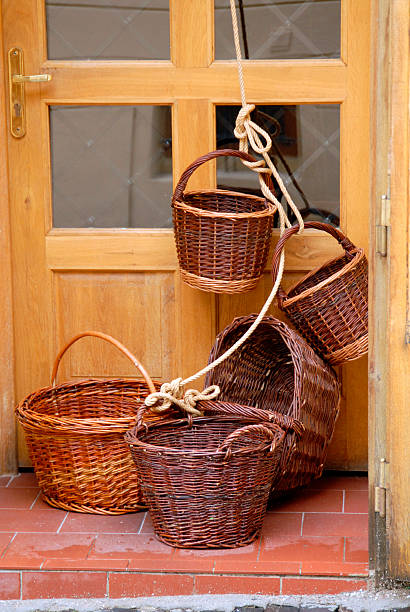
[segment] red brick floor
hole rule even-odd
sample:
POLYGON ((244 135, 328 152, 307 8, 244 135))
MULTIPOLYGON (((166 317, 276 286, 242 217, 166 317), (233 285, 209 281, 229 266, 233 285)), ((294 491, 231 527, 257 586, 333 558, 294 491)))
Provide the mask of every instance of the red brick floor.
POLYGON ((326 476, 286 500, 278 502, 268 511, 260 538, 249 546, 230 550, 183 550, 170 548, 156 540, 149 515, 145 513, 111 516, 71 513, 51 508, 43 502, 33 474, 24 473, 15 477, 0 477, 0 599, 24 599, 66 597, 132 597, 156 595, 184 595, 214 593, 283 594, 338 593, 366 588, 368 571, 367 530, 367 478, 356 476, 326 476))

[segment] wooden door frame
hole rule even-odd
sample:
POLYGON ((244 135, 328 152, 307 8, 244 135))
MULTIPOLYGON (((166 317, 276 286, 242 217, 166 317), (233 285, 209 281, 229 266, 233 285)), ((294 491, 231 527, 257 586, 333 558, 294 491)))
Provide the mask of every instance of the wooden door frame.
POLYGON ((410 246, 409 167, 409 77, 410 55, 409 37, 410 15, 408 0, 374 0, 372 8, 372 40, 371 167, 369 325, 369 505, 370 565, 375 571, 377 585, 390 587, 394 581, 410 582, 410 522, 409 518, 410 492, 408 485, 410 458, 410 431, 408 423, 408 408, 410 392, 410 309, 409 250, 410 246), (380 246, 377 234, 386 232, 386 255, 378 253, 380 246), (386 201, 391 208, 384 219, 382 207, 386 201))
MULTIPOLYGON (((370 218, 370 308, 369 451, 370 507, 374 509, 374 486, 378 484, 380 459, 386 458, 390 467, 390 485, 387 496, 388 520, 370 510, 370 561, 379 581, 388 578, 405 580, 409 578, 406 567, 409 553, 402 545, 408 507, 410 503, 408 490, 406 498, 399 485, 403 466, 408 465, 408 448, 405 435, 406 427, 405 398, 409 396, 409 379, 406 388, 404 375, 408 362, 409 329, 405 340, 405 324, 409 317, 408 245, 409 227, 408 190, 408 131, 402 126, 408 126, 408 83, 409 51, 407 33, 409 20, 407 0, 374 0, 372 4, 373 38, 373 77, 371 87, 373 114, 371 124, 372 138, 370 218), (390 191, 391 221, 389 232, 387 258, 376 255, 376 225, 378 221, 380 196, 387 191, 388 145, 391 138, 390 161, 391 183, 390 191), (400 300, 393 289, 398 286, 407 287, 404 296, 400 300), (390 117, 385 111, 387 99, 393 112, 390 117), (390 54, 391 70, 386 70, 386 55, 390 54)), ((12 287, 8 187, 7 138, 2 138, 0 145, 0 261, 1 268, 0 283, 0 324, 3 332, 0 347, 0 375, 1 395, 0 418, 0 473, 14 473, 16 469, 16 439, 14 415, 14 383, 12 287)), ((6 116, 5 58, 1 56, 3 76, 0 82, 0 115, 6 116)), ((210 50, 201 48, 200 52, 205 56, 210 54, 210 50)), ((3 122, 3 137, 7 128, 3 122)), ((193 49, 199 48, 196 40, 193 49)), ((0 23, 0 44, 2 35, 0 23)))

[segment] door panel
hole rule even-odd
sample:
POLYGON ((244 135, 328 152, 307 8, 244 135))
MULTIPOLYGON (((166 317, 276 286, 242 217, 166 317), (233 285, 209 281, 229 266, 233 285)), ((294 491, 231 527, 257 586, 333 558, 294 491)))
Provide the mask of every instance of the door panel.
MULTIPOLYGON (((90 114, 107 110, 141 108, 172 108, 171 142, 155 141, 171 155, 173 184, 191 160, 216 147, 216 105, 239 105, 239 89, 235 62, 213 60, 214 34, 214 0, 170 0, 170 60, 47 59, 45 4, 43 0, 3 1, 4 49, 17 46, 24 50, 26 74, 51 73, 50 83, 26 85, 27 134, 18 140, 9 135, 9 161, 16 355, 16 399, 47 383, 57 349, 73 335, 89 327, 114 334, 141 358, 152 375, 164 380, 191 374, 205 364, 216 332, 240 314, 257 311, 271 287, 269 268, 255 291, 243 296, 217 296, 196 291, 180 283, 171 228, 164 228, 164 220, 144 229, 141 215, 126 225, 113 214, 111 224, 123 227, 94 227, 89 218, 98 216, 84 209, 93 194, 92 174, 79 164, 79 169, 90 182, 82 186, 71 171, 64 176, 71 181, 71 195, 66 181, 61 190, 73 207, 79 206, 86 227, 68 227, 69 210, 53 221, 52 175, 66 170, 56 156, 56 144, 49 123, 50 113, 69 111, 66 106, 85 107, 90 114)), ((244 65, 247 98, 257 105, 340 105, 340 206, 341 226, 355 242, 367 247, 368 155, 368 90, 369 0, 341 0, 341 59, 251 60, 244 65)), ((344 404, 329 459, 331 467, 361 468, 366 466, 366 372, 364 361, 351 364, 342 371, 344 404)), ((132 375, 132 368, 114 351, 89 338, 75 346, 63 362, 59 380, 91 375, 98 376, 132 375)), ((338 249, 330 237, 309 230, 303 239, 294 237, 287 250, 285 286, 315 266, 333 256, 338 249)), ((141 173, 142 166, 150 157, 146 150, 160 119, 153 114, 152 126, 136 139, 134 166, 122 174, 121 189, 128 189, 126 181, 141 173)), ((120 122, 112 133, 118 152, 107 147, 111 167, 130 150, 131 136, 120 122)), ((203 165, 192 177, 188 188, 213 187, 216 183, 215 163, 203 165)), ((170 192, 171 158, 164 163, 148 164, 148 178, 166 185, 170 192)), ((104 170, 93 168, 98 205, 113 184, 102 190, 104 170)), ((28 464, 24 443, 20 439, 20 465, 28 464)), ((142 193, 135 193, 135 208, 147 206, 142 193)), ((83 149, 93 137, 85 134, 89 126, 85 118, 83 149)), ((64 154, 64 133, 58 151, 64 154)), ((96 155, 102 154, 97 137, 96 155)), ((113 192, 108 204, 116 201, 113 192)))

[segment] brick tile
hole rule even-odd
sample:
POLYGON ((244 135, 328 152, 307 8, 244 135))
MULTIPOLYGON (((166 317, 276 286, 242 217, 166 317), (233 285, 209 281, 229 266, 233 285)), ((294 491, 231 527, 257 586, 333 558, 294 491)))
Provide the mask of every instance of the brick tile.
POLYGON ((117 535, 111 534, 102 534, 97 536, 94 544, 89 554, 89 559, 108 558, 133 559, 138 558, 162 558, 167 559, 173 553, 174 549, 156 540, 153 536, 142 534, 138 535, 132 534, 121 534, 117 535))
POLYGON ((36 500, 33 506, 33 509, 40 510, 48 510, 52 509, 55 510, 56 508, 47 503, 42 499, 42 495, 40 494, 36 500))
POLYGON ((255 576, 251 577, 245 576, 208 576, 200 575, 195 577, 195 594, 222 594, 241 593, 249 595, 252 594, 275 595, 280 593, 280 577, 267 577, 255 576))
POLYGON ((10 555, 0 559, 0 569, 23 570, 23 569, 28 570, 41 569, 44 562, 44 557, 35 557, 31 558, 26 556, 14 555, 10 555))
POLYGON ((22 488, 31 487, 38 487, 38 483, 35 474, 31 472, 25 472, 14 476, 11 482, 8 486, 10 488, 17 488, 24 487, 22 488))
POLYGON ((323 489, 346 490, 368 490, 368 478, 365 476, 330 476, 324 476, 315 480, 309 485, 309 489, 323 489))
POLYGON ((185 572, 189 573, 208 572, 212 572, 215 562, 213 557, 206 558, 178 558, 173 554, 167 559, 162 558, 144 559, 131 559, 129 562, 128 569, 143 572, 185 572))
POLYGON ((23 572, 22 577, 22 599, 38 599, 63 598, 101 598, 106 596, 106 582, 107 580, 105 572, 84 572, 23 572))
POLYGON ((349 563, 341 562, 335 563, 329 562, 325 563, 322 561, 318 561, 314 562, 302 562, 301 573, 303 575, 318 576, 368 576, 368 563, 349 563))
POLYGON ((345 554, 345 562, 364 563, 368 563, 368 540, 367 536, 363 535, 364 536, 350 537, 346 537, 345 554))
POLYGON ((14 535, 14 533, 0 533, 0 558, 4 551, 11 541, 14 535))
POLYGON ((199 559, 204 559, 208 558, 217 559, 222 559, 226 561, 241 561, 250 563, 252 562, 256 562, 259 548, 259 540, 257 540, 249 545, 231 549, 207 549, 203 550, 181 549, 176 549, 175 554, 176 558, 191 560, 193 564, 199 559))
POLYGON ((144 516, 142 513, 134 513, 115 516, 108 516, 88 514, 82 514, 70 513, 63 525, 61 532, 93 533, 116 533, 120 534, 133 533, 138 533, 144 516))
POLYGON ((67 513, 61 510, 33 510, 24 510, 20 509, 14 510, 10 510, 0 509, 0 532, 8 532, 12 531, 16 532, 56 532, 67 513))
POLYGON ((78 559, 85 559, 94 539, 94 535, 51 533, 23 533, 17 535, 6 551, 4 559, 10 559, 14 556, 18 556, 21 558, 40 558, 44 559, 51 558, 60 559, 64 558, 73 560, 78 559))
POLYGON ((265 561, 254 563, 239 561, 226 561, 223 559, 217 559, 215 563, 214 573, 241 574, 264 574, 287 575, 300 575, 300 561, 265 561))
POLYGON ((343 561, 343 555, 344 541, 343 537, 331 536, 325 536, 321 537, 317 536, 304 537, 298 536, 278 536, 264 536, 262 539, 262 545, 259 557, 259 561, 314 561, 321 558, 324 562, 331 561, 343 561))
POLYGON ((276 533, 283 535, 300 535, 301 531, 302 513, 280 512, 267 512, 263 525, 262 531, 262 535, 270 535, 276 533))
POLYGON ((361 580, 327 579, 307 578, 282 578, 282 595, 299 594, 333 594, 356 591, 364 589, 367 589, 367 580, 361 580))
POLYGON ((345 536, 351 536, 362 535, 368 532, 368 518, 367 514, 345 514, 337 513, 333 514, 313 513, 306 513, 304 517, 302 536, 336 535, 345 536))
POLYGON ((141 529, 141 533, 154 534, 154 530, 151 518, 148 512, 146 513, 145 514, 145 518, 143 518, 143 521, 141 529))
POLYGON ((4 488, 0 488, 0 508, 5 509, 30 509, 33 503, 36 499, 39 493, 39 488, 4 488))
POLYGON ((343 504, 343 491, 328 489, 304 489, 303 491, 299 491, 289 495, 285 498, 281 500, 277 500, 272 503, 270 509, 279 512, 341 512, 343 504))
POLYGON ((12 477, 10 476, 0 476, 0 487, 6 487, 9 483, 12 477))
POLYGON ((0 601, 3 600, 20 599, 20 573, 0 572, 0 601))
POLYGON ((42 570, 99 570, 103 571, 116 570, 126 570, 128 566, 128 560, 114 559, 85 559, 81 560, 63 559, 47 559, 42 566, 42 570))
POLYGON ((143 574, 131 573, 109 573, 109 596, 112 598, 154 596, 193 595, 194 580, 192 576, 177 574, 143 574))
POLYGON ((368 491, 346 491, 345 498, 344 513, 368 513, 368 491))

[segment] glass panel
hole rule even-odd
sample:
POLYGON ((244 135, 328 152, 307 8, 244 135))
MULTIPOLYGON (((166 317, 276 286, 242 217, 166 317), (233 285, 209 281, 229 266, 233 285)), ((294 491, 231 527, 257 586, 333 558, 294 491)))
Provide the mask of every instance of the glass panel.
MULTIPOLYGON (((303 217, 307 220, 318 220, 338 225, 340 214, 340 142, 340 114, 338 105, 311 105, 283 106, 258 106, 252 118, 271 134, 273 140, 272 155, 276 166, 293 199, 302 212, 303 217)), ((255 172, 247 169, 237 158, 225 157, 217 160, 217 181, 220 188, 232 188, 246 192, 259 194, 259 182, 255 172)), ((233 134, 233 130, 239 107, 229 106, 216 106, 217 148, 237 148, 237 141, 233 134)), ((277 195, 281 202, 286 203, 278 190, 277 195)))
POLYGON ((53 227, 168 227, 172 225, 170 206, 172 191, 171 124, 171 106, 52 106, 50 110, 53 210, 53 227))
MULTIPOLYGON (((341 0, 236 0, 237 8, 241 4, 243 9, 237 11, 242 47, 243 57, 253 59, 293 59, 316 58, 336 58, 340 56, 341 0)), ((235 57, 229 0, 215 0, 215 59, 231 59, 235 57)))
POLYGON ((48 58, 58 60, 138 60, 169 59, 169 0, 46 0, 48 58))

